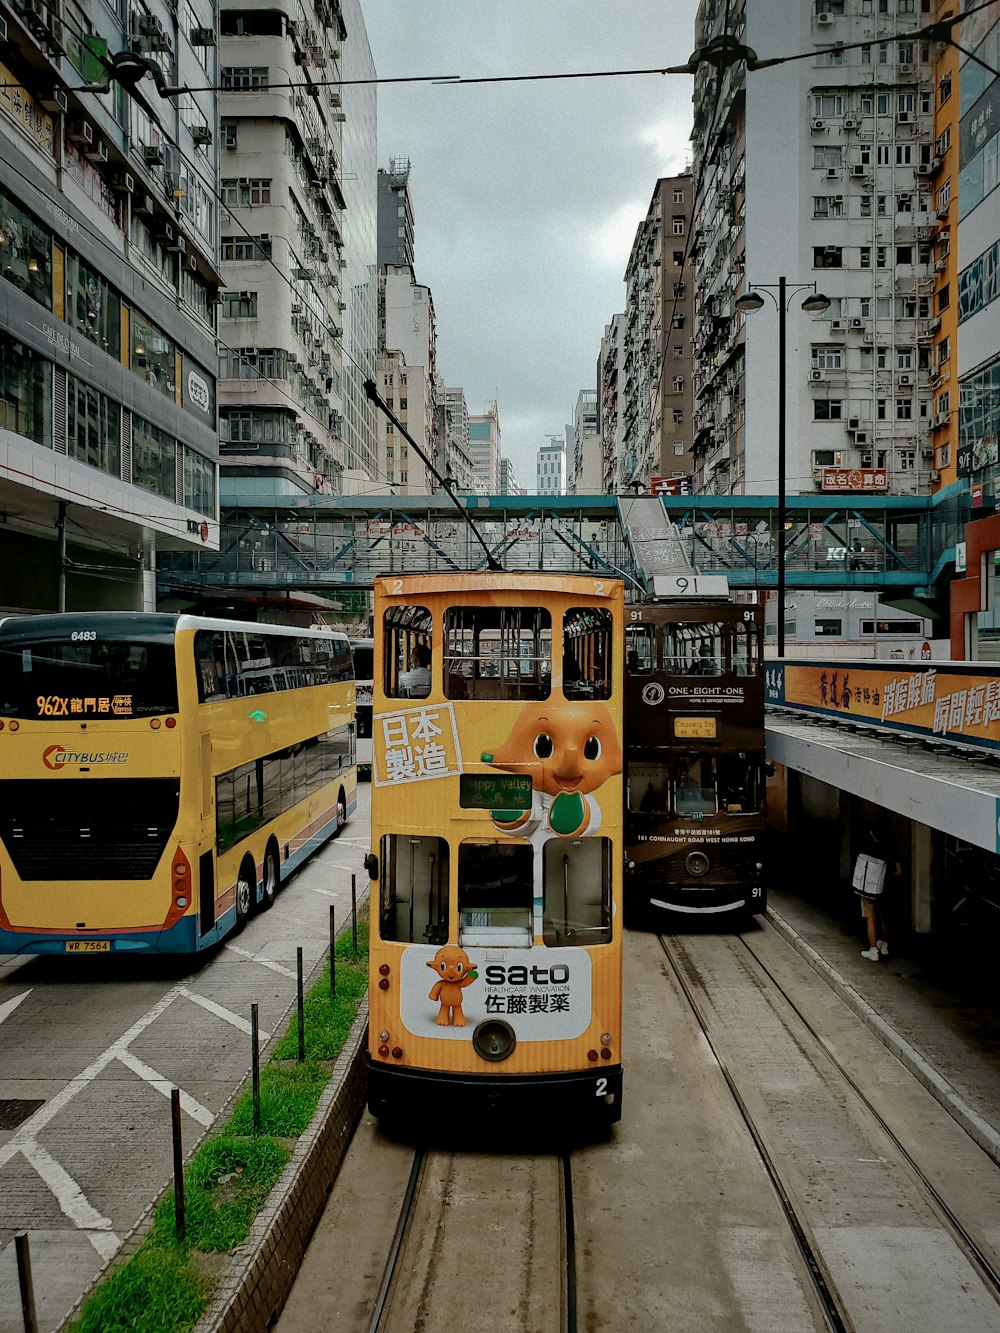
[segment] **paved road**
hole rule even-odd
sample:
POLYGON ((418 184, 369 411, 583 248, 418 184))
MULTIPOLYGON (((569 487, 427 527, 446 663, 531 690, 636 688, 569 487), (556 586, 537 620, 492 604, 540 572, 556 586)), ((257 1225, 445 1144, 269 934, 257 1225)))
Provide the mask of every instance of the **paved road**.
MULTIPOLYGON (((370 786, 360 783, 358 809, 344 831, 285 884, 272 911, 252 917, 243 931, 210 955, 190 960, 67 958, 0 961, 0 1127, 0 1192, 0 1292, 17 1293, 14 1232, 28 1231, 40 1330, 53 1330, 170 1178, 172 1167, 170 1090, 181 1088, 186 1152, 201 1138, 250 1068, 250 1005, 257 1001, 262 1035, 282 1030, 295 1003, 296 949, 302 947, 306 976, 321 966, 329 946, 329 906, 335 907, 338 930, 349 921, 352 872, 360 903, 369 886, 361 861, 369 846, 370 786)), ((20 1308, 16 1300, 0 1301, 0 1333, 21 1333, 20 1308)))

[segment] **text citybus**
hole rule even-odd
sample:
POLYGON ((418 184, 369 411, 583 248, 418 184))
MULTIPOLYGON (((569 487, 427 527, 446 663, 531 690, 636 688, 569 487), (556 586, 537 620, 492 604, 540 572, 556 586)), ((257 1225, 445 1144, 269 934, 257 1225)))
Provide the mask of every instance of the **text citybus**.
POLYGON ((269 907, 284 877, 338 830, 356 804, 354 689, 349 644, 343 634, 171 615, 118 612, 48 615, 0 620, 0 953, 153 951, 185 954, 214 944, 243 922, 254 907, 269 907))
POLYGON ((439 1117, 444 1106, 450 1124, 471 1123, 486 1110, 519 1113, 534 1127, 611 1123, 621 1116, 621 723, 623 594, 619 581, 493 573, 376 579, 371 877, 373 881, 370 958, 369 1107, 376 1116, 439 1117))

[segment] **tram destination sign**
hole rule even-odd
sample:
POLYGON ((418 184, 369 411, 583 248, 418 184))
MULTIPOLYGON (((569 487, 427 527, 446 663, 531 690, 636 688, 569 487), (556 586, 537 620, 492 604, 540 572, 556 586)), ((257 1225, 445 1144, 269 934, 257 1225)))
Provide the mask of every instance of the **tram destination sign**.
POLYGON ((460 807, 470 809, 501 810, 530 810, 532 802, 532 780, 530 775, 514 774, 487 774, 461 773, 459 783, 460 807))
POLYGON ((713 717, 679 717, 674 719, 674 735, 678 738, 717 739, 717 720, 713 717))

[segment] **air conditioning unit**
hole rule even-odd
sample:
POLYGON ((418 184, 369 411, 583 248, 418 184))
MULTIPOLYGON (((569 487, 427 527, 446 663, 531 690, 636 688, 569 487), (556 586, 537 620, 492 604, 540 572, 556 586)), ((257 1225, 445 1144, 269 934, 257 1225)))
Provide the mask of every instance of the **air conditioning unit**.
POLYGON ((811 130, 824 130, 826 127, 826 122, 821 119, 813 119, 811 122, 811 130))
POLYGON ((190 271, 197 272, 198 268, 198 261, 196 255, 193 254, 188 257, 188 267, 190 271))
POLYGON ((896 70, 897 76, 908 78, 913 76, 915 72, 915 68, 912 64, 904 63, 898 65, 896 70))
POLYGON ((201 146, 207 146, 211 145, 213 138, 211 129, 206 125, 197 125, 192 127, 191 133, 194 144, 201 146))
POLYGON ((68 110, 68 99, 66 94, 62 89, 54 88, 38 99, 40 104, 44 109, 52 114, 66 114, 68 110))
POLYGON ((296 316, 303 314, 303 306, 301 302, 293 302, 291 306, 291 315, 296 316))
POLYGON ((134 191, 135 183, 134 178, 129 172, 119 171, 114 174, 111 181, 112 189, 118 193, 126 194, 132 194, 134 191))
POLYGON ((857 317, 853 317, 850 321, 850 325, 852 329, 862 329, 864 326, 864 319, 857 317))
POLYGON ((902 124, 907 124, 912 123, 913 117, 912 113, 907 111, 901 111, 897 113, 897 123, 902 124))
POLYGON ((834 180, 838 178, 840 172, 835 168, 828 168, 825 173, 826 179, 834 180))
POLYGON ((854 164, 851 168, 851 177, 858 178, 864 177, 870 173, 870 168, 864 164, 854 164))
POLYGON ((810 372, 810 379, 813 381, 821 381, 824 377, 824 371, 818 368, 813 368, 810 372))
POLYGON ((859 123, 858 120, 852 117, 846 117, 843 122, 843 128, 846 130, 853 130, 857 128, 859 123))
POLYGON ((133 206, 133 214, 152 216, 155 212, 155 205, 153 199, 148 195, 140 195, 133 206))
POLYGON ((162 146, 158 145, 144 145, 142 150, 144 163, 148 166, 162 165, 164 162, 164 154, 162 146))
POLYGON ((938 273, 943 272, 947 266, 947 262, 945 258, 940 258, 934 262, 934 271, 938 273))
POLYGON ((856 417, 853 417, 848 419, 847 427, 849 431, 857 431, 860 427, 860 419, 856 417))
POLYGON ((842 331, 845 327, 843 320, 836 319, 838 320, 831 320, 830 327, 831 332, 836 331, 842 331))
POLYGON ((191 29, 191 43, 193 46, 212 47, 216 45, 217 41, 215 29, 210 27, 195 27, 191 29))
POLYGON ((293 275, 296 280, 307 281, 312 281, 314 277, 314 272, 312 269, 300 266, 295 269, 293 275))
POLYGON ((139 33, 144 36, 151 37, 156 37, 161 36, 165 33, 160 19, 150 15, 139 15, 136 21, 139 33))
POLYGON ((827 26, 833 23, 833 15, 826 12, 816 14, 816 21, 818 26, 827 26))
POLYGON ((169 223, 164 223, 159 230, 160 237, 169 245, 173 244, 175 234, 173 226, 169 223))
POLYGON ((913 382, 912 376, 908 374, 901 374, 898 379, 898 384, 905 386, 910 386, 913 382))
POLYGON ((932 447, 925 447, 921 449, 921 455, 923 459, 928 459, 932 458, 934 452, 932 447))
POLYGON ((932 483, 938 483, 940 480, 940 472, 936 470, 932 470, 929 474, 929 478, 932 483))
POLYGON ((931 163, 919 163, 916 167, 916 174, 922 176, 927 176, 933 174, 934 169, 931 163))
POLYGON ((942 160, 943 160, 941 156, 936 156, 932 159, 931 166, 932 171, 937 170, 942 164, 942 160))
POLYGON ((92 127, 88 122, 80 120, 72 120, 67 133, 67 137, 71 142, 83 147, 90 147, 94 141, 94 132, 92 127))
POLYGON ((939 231, 935 239, 939 243, 949 242, 950 238, 950 230, 946 228, 939 231))
POLYGON ((106 164, 109 160, 109 152, 107 144, 102 140, 98 140, 84 151, 84 155, 88 161, 97 164, 106 164))

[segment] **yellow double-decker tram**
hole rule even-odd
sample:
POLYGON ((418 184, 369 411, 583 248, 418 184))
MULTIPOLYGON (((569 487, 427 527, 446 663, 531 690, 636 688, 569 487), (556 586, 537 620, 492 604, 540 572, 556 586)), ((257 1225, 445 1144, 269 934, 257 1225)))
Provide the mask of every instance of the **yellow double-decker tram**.
POLYGON ((494 1110, 560 1117, 559 1124, 608 1124, 621 1118, 621 957, 623 592, 620 581, 577 576, 489 573, 384 578, 375 584, 372 850, 366 861, 372 883, 368 1107, 379 1117, 460 1117, 494 1110))

